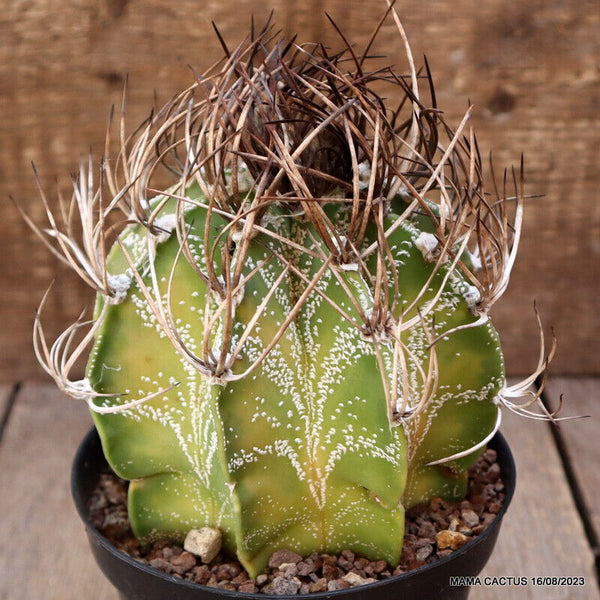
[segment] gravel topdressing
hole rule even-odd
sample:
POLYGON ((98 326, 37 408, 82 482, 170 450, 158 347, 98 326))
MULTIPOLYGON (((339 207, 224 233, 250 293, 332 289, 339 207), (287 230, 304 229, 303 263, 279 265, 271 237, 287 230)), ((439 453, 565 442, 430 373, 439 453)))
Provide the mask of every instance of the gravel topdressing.
POLYGON ((303 594, 344 589, 388 578, 433 562, 451 553, 484 531, 500 510, 504 497, 504 488, 494 450, 488 448, 469 472, 469 487, 466 499, 458 503, 435 498, 427 505, 418 505, 407 511, 403 551, 400 564, 393 569, 385 560, 371 561, 346 549, 338 556, 314 553, 305 558, 284 548, 272 555, 266 572, 252 580, 239 563, 219 553, 210 563, 204 564, 199 557, 169 541, 159 541, 143 547, 131 532, 126 506, 127 483, 111 473, 103 474, 91 499, 89 508, 90 518, 95 527, 118 548, 134 558, 171 575, 205 585, 233 591, 282 595, 289 594, 303 594))

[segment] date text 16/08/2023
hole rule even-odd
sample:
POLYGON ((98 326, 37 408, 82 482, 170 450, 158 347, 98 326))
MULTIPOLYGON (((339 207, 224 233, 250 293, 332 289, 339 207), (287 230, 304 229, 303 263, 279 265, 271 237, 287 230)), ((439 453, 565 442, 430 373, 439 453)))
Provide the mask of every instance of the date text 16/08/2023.
POLYGON ((487 576, 483 577, 475 576, 455 576, 450 578, 450 585, 454 587, 467 586, 498 586, 502 587, 507 586, 558 586, 585 586, 585 577, 579 576, 533 576, 529 577, 525 576, 487 576))

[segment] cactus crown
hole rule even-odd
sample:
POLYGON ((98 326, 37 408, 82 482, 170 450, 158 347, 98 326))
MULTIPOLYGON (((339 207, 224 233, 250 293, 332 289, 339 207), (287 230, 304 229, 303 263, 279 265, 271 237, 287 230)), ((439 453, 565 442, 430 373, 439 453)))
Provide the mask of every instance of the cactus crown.
POLYGON ((536 398, 525 390, 547 365, 543 339, 538 370, 518 386, 505 386, 502 355, 487 313, 506 288, 518 246, 523 204, 522 176, 513 171, 491 195, 484 192, 481 160, 467 111, 457 130, 450 129, 437 107, 429 68, 418 73, 395 11, 390 7, 361 55, 349 44, 333 55, 324 46, 283 43, 269 24, 232 51, 224 45, 225 58, 150 118, 128 139, 121 120, 121 149, 115 161, 102 160, 99 186, 94 185, 92 163, 82 165, 70 207, 61 204, 62 225, 42 192, 51 227, 43 231, 24 216, 48 246, 99 293, 93 321, 79 320, 48 346, 37 314, 34 339, 37 358, 67 394, 86 400, 94 413, 108 459, 116 470, 135 481, 129 507, 141 537, 159 531, 180 534, 186 525, 216 525, 225 531, 226 542, 252 572, 261 567, 268 552, 287 544, 299 550, 356 548, 366 554, 398 561, 404 507, 434 495, 461 496, 466 468, 499 425, 499 403, 530 416, 536 398), (368 70, 377 32, 391 14, 408 55, 407 75, 386 67, 368 70), (86 379, 74 381, 68 377, 77 359, 93 340, 86 379), (276 503, 270 484, 289 485, 291 497, 276 503), (401 100, 394 109, 387 106, 380 89, 401 100), (257 480, 256 465, 275 474, 257 480), (297 502, 297 520, 283 509, 297 502), (423 80, 429 87, 428 102, 419 89, 423 80), (338 519, 354 514, 354 526, 338 519))

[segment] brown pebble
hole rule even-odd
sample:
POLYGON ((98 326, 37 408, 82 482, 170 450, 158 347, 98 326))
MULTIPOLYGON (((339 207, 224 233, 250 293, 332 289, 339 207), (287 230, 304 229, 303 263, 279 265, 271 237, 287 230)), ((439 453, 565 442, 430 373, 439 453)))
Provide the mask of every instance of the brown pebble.
POLYGON ((327 591, 334 591, 348 589, 352 586, 348 582, 342 579, 336 579, 328 582, 327 587, 327 591))
POLYGON ((356 558, 354 552, 353 552, 349 550, 343 550, 341 556, 347 560, 351 562, 354 562, 355 558, 356 558))
POLYGON ((230 581, 242 572, 240 567, 234 563, 225 563, 218 566, 216 570, 216 575, 218 580, 221 581, 227 580, 230 581))
POLYGON ((103 525, 106 529, 107 526, 114 525, 122 527, 128 529, 130 525, 128 515, 124 507, 114 511, 108 513, 104 519, 103 525))
POLYGON ((425 561, 433 552, 433 546, 428 544, 420 548, 416 551, 416 560, 419 561, 425 561))
POLYGON ((283 563, 279 566, 279 570, 282 576, 287 578, 291 578, 295 577, 298 573, 298 569, 296 563, 291 562, 289 563, 283 563))
POLYGON ((489 448, 484 451, 483 455, 482 455, 484 460, 491 464, 495 462, 497 459, 497 451, 491 448, 489 448))
POLYGON ((309 592, 312 593, 327 591, 327 581, 325 578, 321 578, 314 582, 310 584, 309 585, 309 592))
POLYGON ((196 566, 196 559, 194 555, 188 552, 184 551, 179 554, 174 556, 170 561, 174 572, 179 574, 183 574, 192 569, 196 566))
POLYGON ((128 554, 129 554, 135 558, 140 558, 140 551, 141 545, 140 541, 136 538, 131 538, 124 540, 124 544, 122 550, 128 554))
POLYGON ((297 574, 300 576, 307 576, 310 574, 315 572, 315 567, 314 562, 311 558, 301 561, 296 565, 297 569, 297 574))
POLYGON ((470 508, 464 508, 461 512, 461 516, 466 525, 472 528, 479 524, 479 516, 475 511, 470 508))
POLYGON ((433 522, 437 524, 441 528, 447 528, 449 523, 447 516, 444 512, 432 512, 430 516, 433 522))
POLYGON ((301 583, 297 578, 290 579, 280 576, 275 577, 270 585, 273 594, 280 595, 292 595, 297 593, 300 587, 301 583))
POLYGON ((243 593, 255 593, 259 590, 253 581, 247 581, 243 583, 242 583, 238 586, 237 591, 243 593))
POLYGON ((498 464, 494 462, 489 468, 487 472, 487 481, 491 483, 494 483, 499 479, 500 475, 500 468, 498 464))
POLYGON ((443 511, 444 509, 444 503, 442 499, 438 497, 436 497, 431 499, 429 503, 429 507, 431 511, 443 511))
POLYGON ((281 564, 286 563, 297 563, 301 561, 302 557, 293 551, 284 549, 285 550, 279 550, 272 555, 269 560, 269 567, 274 568, 279 568, 281 564))
POLYGON ((455 550, 463 546, 469 539, 462 533, 455 531, 443 530, 438 533, 436 537, 437 546, 440 551, 448 548, 452 550, 455 550))
POLYGON ((169 559, 169 560, 175 556, 179 555, 182 551, 181 548, 173 547, 166 547, 162 549, 162 555, 165 559, 169 559))
POLYGON ((485 486, 485 488, 484 493, 488 501, 493 501, 496 497, 496 495, 495 484, 490 483, 485 486))
POLYGON ((210 578, 210 571, 207 565, 199 565, 194 569, 193 576, 193 580, 197 583, 202 584, 206 584, 210 578))
POLYGON ((230 591, 237 591, 237 589, 235 585, 228 581, 219 581, 217 585, 218 588, 230 591))
POLYGON ((125 526, 121 524, 109 524, 102 528, 103 535, 108 538, 119 541, 124 540, 128 536, 129 532, 129 527, 125 526))
POLYGON ((373 567, 373 571, 378 574, 384 572, 388 567, 388 563, 384 560, 380 560, 373 563, 372 562, 373 567))
POLYGON ((328 580, 333 580, 338 579, 341 573, 339 568, 335 565, 328 563, 324 563, 322 569, 323 576, 328 580))
POLYGON ((359 558, 354 561, 354 568, 358 571, 364 571, 364 569, 368 566, 370 562, 368 559, 364 558, 359 558))
POLYGON ((169 561, 163 558, 158 558, 152 559, 149 563, 152 567, 160 570, 165 572, 169 574, 173 572, 173 567, 169 561))
POLYGON ((162 549, 160 549, 155 545, 153 545, 146 555, 146 561, 150 561, 154 559, 155 558, 161 557, 162 559, 162 549))
POLYGON ((482 515, 482 524, 486 527, 490 525, 494 520, 496 517, 496 515, 492 513, 487 512, 482 515))
POLYGON ((240 584, 244 583, 249 580, 249 577, 246 571, 241 571, 239 574, 232 579, 232 583, 236 584, 240 584))
POLYGON ((258 586, 261 586, 268 582, 268 576, 265 574, 260 574, 256 577, 255 581, 258 586))
POLYGON ((415 540, 414 545, 416 549, 418 549, 431 544, 434 543, 435 539, 419 538, 415 540))
POLYGON ((344 556, 340 556, 337 562, 338 566, 342 568, 345 572, 348 572, 353 566, 353 560, 349 560, 345 557, 344 556))
POLYGON ((421 537, 433 540, 435 537, 436 529, 433 523, 429 521, 422 520, 418 527, 418 535, 421 537))
POLYGON ((126 501, 126 491, 123 483, 119 480, 107 475, 103 475, 101 478, 100 485, 107 500, 112 504, 119 504, 126 501))
POLYGON ((106 496, 102 493, 95 491, 92 496, 90 500, 89 507, 90 514, 92 518, 96 518, 102 514, 102 509, 108 506, 108 501, 106 496), (100 515, 95 515, 96 511, 100 513, 100 515))

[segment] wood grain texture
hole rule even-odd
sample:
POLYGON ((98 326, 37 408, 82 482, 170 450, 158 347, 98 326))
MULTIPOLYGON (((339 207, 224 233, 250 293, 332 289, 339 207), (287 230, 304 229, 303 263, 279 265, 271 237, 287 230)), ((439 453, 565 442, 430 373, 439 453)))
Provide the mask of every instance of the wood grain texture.
POLYGON ((599 600, 600 594, 593 568, 594 557, 585 537, 583 527, 578 515, 547 423, 527 420, 506 411, 501 429, 510 445, 517 465, 517 484, 512 503, 505 516, 494 553, 481 576, 499 577, 576 576, 585 577, 585 587, 535 587, 531 585, 504 587, 474 587, 469 600, 495 600, 502 597, 517 600, 599 600))
POLYGON ((558 406, 560 395, 564 395, 564 403, 563 414, 568 415, 585 415, 589 417, 561 423, 560 431, 565 442, 569 460, 582 492, 584 501, 597 537, 600 537, 600 506, 598 502, 600 495, 600 438, 598 434, 598 425, 600 418, 600 378, 555 378, 550 381, 547 390, 547 396, 554 406, 558 406))
MULTIPOLYGON (((30 0, 8 3, 0 15, 0 96, 2 103, 0 133, 0 311, 4 322, 0 332, 0 380, 43 376, 31 353, 30 332, 34 310, 49 281, 57 275, 58 283, 48 304, 47 321, 49 333, 60 331, 90 300, 90 294, 57 264, 27 230, 6 198, 10 194, 37 218, 42 218, 29 161, 36 162, 44 185, 52 192, 56 175, 65 191, 80 155, 91 146, 100 154, 110 105, 119 102, 125 76, 129 74, 128 122, 131 128, 150 112, 154 90, 161 102, 192 81, 187 65, 203 70, 221 53, 210 23, 213 19, 232 46, 243 38, 253 13, 259 23, 274 9, 276 19, 286 33, 297 32, 301 41, 321 40, 335 48, 341 44, 323 14, 328 12, 359 47, 366 42, 385 4, 360 0, 259 1, 135 0, 71 0, 68 8, 59 0, 30 0)), ((600 77, 598 69, 600 16, 596 0, 531 0, 482 1, 457 0, 445 3, 405 3, 399 8, 417 60, 426 52, 437 82, 438 103, 452 123, 458 123, 469 100, 476 106, 475 119, 483 156, 493 147, 498 168, 518 163, 524 151, 529 193, 545 194, 543 199, 531 200, 525 223, 525 237, 509 291, 493 314, 506 346, 508 371, 519 374, 533 367, 537 333, 531 302, 536 298, 546 325, 554 324, 560 343, 554 373, 598 373, 600 344, 600 318, 597 304, 600 256, 600 206, 598 195, 600 152, 600 77)), ((390 55, 400 71, 406 69, 398 36, 391 23, 384 27, 377 50, 390 55)))
POLYGON ((0 599, 5 600, 22 600, 26 598, 45 600, 74 600, 82 598, 93 598, 99 600, 116 600, 117 595, 96 566, 89 550, 85 533, 70 496, 70 466, 76 447, 92 422, 85 405, 66 398, 52 387, 41 385, 26 385, 19 394, 0 448, 0 579, 0 599))

